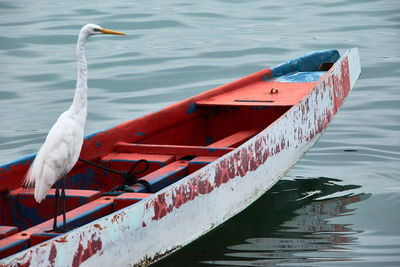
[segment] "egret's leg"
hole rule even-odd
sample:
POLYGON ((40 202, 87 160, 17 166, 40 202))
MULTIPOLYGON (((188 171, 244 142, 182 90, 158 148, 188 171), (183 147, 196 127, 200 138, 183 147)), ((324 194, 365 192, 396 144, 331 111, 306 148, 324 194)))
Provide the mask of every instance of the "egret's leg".
POLYGON ((53 229, 51 230, 45 231, 47 232, 56 231, 57 227, 57 221, 58 205, 58 201, 60 194, 59 189, 60 185, 58 182, 56 186, 55 197, 55 208, 53 224, 53 229))
POLYGON ((57 227, 57 223, 58 207, 58 201, 60 194, 59 190, 60 186, 59 182, 56 187, 55 198, 55 209, 53 225, 53 227, 54 231, 57 227))
POLYGON ((68 229, 66 219, 66 207, 65 200, 66 202, 65 187, 65 181, 66 177, 64 176, 62 179, 61 183, 62 191, 61 190, 62 205, 63 223, 63 229, 65 232, 69 230, 68 229))

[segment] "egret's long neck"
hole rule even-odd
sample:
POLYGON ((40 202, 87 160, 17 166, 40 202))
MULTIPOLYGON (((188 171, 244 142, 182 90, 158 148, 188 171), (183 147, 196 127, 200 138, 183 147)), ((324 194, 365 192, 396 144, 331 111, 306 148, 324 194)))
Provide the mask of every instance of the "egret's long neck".
POLYGON ((79 113, 84 112, 84 116, 86 119, 87 109, 87 89, 88 91, 87 82, 87 64, 85 56, 84 47, 85 43, 89 36, 83 33, 80 33, 76 49, 77 61, 78 61, 77 80, 76 89, 73 101, 71 108, 74 112, 79 113))

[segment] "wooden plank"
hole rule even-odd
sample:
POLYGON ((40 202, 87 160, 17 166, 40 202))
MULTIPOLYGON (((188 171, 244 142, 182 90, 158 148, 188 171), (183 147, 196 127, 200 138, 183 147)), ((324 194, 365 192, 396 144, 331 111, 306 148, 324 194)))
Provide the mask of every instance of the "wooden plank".
MULTIPOLYGON (((132 153, 119 153, 113 152, 101 158, 101 160, 105 166, 114 170, 119 171, 126 171, 130 170, 134 163, 142 159, 147 160, 149 164, 149 168, 144 172, 137 177, 141 177, 152 172, 169 164, 176 160, 174 155, 154 154, 132 153)), ((136 170, 142 169, 144 165, 140 164, 136 170)))
MULTIPOLYGON (((62 233, 48 232, 53 226, 53 219, 51 219, 28 229, 22 232, 14 234, 1 240, 0 241, 0 259, 16 253, 22 250, 40 243, 60 235, 62 233)), ((113 204, 113 196, 108 196, 106 197, 102 197, 80 207, 66 213, 67 222, 70 228, 76 228, 111 213, 113 204)), ((62 215, 57 217, 58 227, 62 226, 62 215)))
POLYGON ((246 141, 259 132, 259 130, 255 129, 250 129, 248 130, 243 130, 229 136, 211 144, 209 147, 231 147, 231 146, 235 147, 241 144, 246 141))
POLYGON ((188 169, 189 173, 192 173, 205 166, 214 161, 218 159, 220 157, 208 156, 199 156, 189 161, 188 169))
POLYGON ((124 193, 114 198, 114 206, 113 211, 116 211, 131 205, 140 201, 152 195, 149 193, 124 193))
MULTIPOLYGON (((69 227, 73 229, 79 227, 97 219, 113 212, 113 196, 108 196, 106 197, 102 197, 79 207, 66 213, 67 223, 69 227)), ((30 246, 35 245, 59 235, 59 233, 51 232, 53 225, 53 218, 43 223, 24 231, 30 233, 30 246)), ((62 215, 57 217, 57 227, 61 227, 63 224, 62 215)))
MULTIPOLYGON (((255 135, 260 131, 256 129, 250 129, 248 130, 243 130, 229 136, 211 144, 210 146, 215 147, 234 147, 238 146, 246 141, 255 135)), ((192 173, 212 162, 219 158, 215 156, 199 156, 189 161, 189 173, 192 173)))
POLYGON ((196 106, 257 106, 261 107, 268 106, 291 106, 296 105, 299 101, 305 97, 316 84, 316 82, 304 83, 291 83, 268 81, 257 81, 259 82, 252 83, 232 91, 200 100, 196 101, 196 106))
POLYGON ((146 159, 149 163, 152 163, 157 164, 161 166, 164 166, 173 161, 174 161, 174 157, 170 155, 156 154, 133 153, 125 153, 121 152, 123 153, 112 153, 108 154, 100 159, 103 161, 108 162, 112 162, 127 161, 134 162, 138 161, 142 159, 146 159))
POLYGON ((208 156, 221 156, 233 150, 233 148, 208 147, 200 146, 171 145, 151 144, 135 144, 123 142, 118 142, 115 146, 115 151, 120 152, 125 152, 151 154, 168 154, 173 155, 208 156))
MULTIPOLYGON (((34 188, 19 188, 9 193, 9 200, 10 204, 13 208, 10 211, 11 219, 14 225, 22 229, 25 229, 41 223, 54 217, 54 209, 49 207, 55 207, 55 188, 50 189, 45 198, 41 204, 36 203, 34 196, 34 188)), ((93 190, 66 189, 66 211, 74 209, 84 204, 99 198, 101 195, 99 191, 93 190)))
POLYGON ((21 236, 23 235, 17 233, 6 238, 0 240, 0 259, 1 259, 16 253, 29 247, 29 236, 21 236))
POLYGON ((18 232, 18 228, 14 226, 0 226, 0 239, 2 239, 13 234, 14 234, 18 232))
MULTIPOLYGON (((172 163, 149 174, 141 178, 142 179, 147 181, 151 186, 153 193, 158 191, 175 182, 184 177, 188 174, 188 161, 176 161, 172 163)), ((130 187, 137 192, 141 192, 143 193, 147 192, 146 187, 140 184, 137 184, 130 187)))

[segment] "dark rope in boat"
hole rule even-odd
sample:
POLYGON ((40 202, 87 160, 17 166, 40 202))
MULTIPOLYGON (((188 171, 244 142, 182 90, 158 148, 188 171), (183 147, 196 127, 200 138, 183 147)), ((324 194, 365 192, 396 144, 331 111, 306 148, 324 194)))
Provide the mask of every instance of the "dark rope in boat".
POLYGON ((122 184, 115 187, 108 192, 103 193, 103 196, 115 196, 123 193, 124 192, 136 192, 128 186, 136 184, 140 184, 146 187, 148 193, 152 193, 152 189, 150 184, 145 180, 136 178, 138 177, 135 176, 148 170, 149 164, 147 160, 142 159, 135 162, 129 171, 124 170, 120 172, 98 164, 81 158, 78 160, 88 164, 104 170, 113 173, 120 175, 123 179, 122 184), (142 161, 146 165, 143 169, 133 172, 133 171, 142 161))
POLYGON ((98 163, 91 162, 81 158, 79 158, 79 161, 81 161, 93 166, 98 167, 96 168, 100 168, 109 172, 110 172, 121 175, 122 177, 121 172, 108 168, 102 165, 96 164, 98 163))

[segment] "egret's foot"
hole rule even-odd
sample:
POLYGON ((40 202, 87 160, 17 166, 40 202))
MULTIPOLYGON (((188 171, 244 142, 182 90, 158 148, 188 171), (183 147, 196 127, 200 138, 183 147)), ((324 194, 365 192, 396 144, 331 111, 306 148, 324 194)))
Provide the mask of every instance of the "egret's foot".
POLYGON ((73 229, 69 228, 71 227, 68 227, 68 225, 63 225, 62 227, 58 227, 55 229, 52 230, 56 233, 65 233, 73 229))
POLYGON ((50 232, 59 233, 65 233, 71 230, 73 230, 73 228, 71 228, 67 225, 62 225, 61 227, 57 227, 50 230, 43 231, 46 233, 52 233, 50 232))

